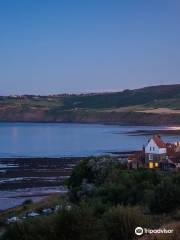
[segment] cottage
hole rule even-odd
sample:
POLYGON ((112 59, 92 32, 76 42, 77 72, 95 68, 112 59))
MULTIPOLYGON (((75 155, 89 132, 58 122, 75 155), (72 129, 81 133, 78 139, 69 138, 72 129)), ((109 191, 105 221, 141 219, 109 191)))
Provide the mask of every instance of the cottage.
POLYGON ((180 170, 180 142, 172 143, 165 143, 160 136, 161 135, 154 135, 148 142, 146 146, 143 146, 143 150, 141 151, 137 151, 132 154, 131 153, 128 157, 128 163, 127 165, 129 169, 147 168, 154 169, 158 168, 167 171, 171 170, 173 171, 180 170))
POLYGON ((163 141, 159 135, 155 135, 149 140, 147 145, 145 147, 145 161, 147 166, 148 164, 149 168, 159 167, 158 166, 160 161, 163 161, 167 159, 167 150, 166 145, 163 141))

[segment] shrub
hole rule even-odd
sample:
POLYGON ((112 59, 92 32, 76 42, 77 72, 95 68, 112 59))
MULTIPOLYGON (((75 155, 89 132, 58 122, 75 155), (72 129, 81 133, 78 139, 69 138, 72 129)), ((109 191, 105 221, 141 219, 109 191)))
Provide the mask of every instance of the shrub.
POLYGON ((113 207, 111 208, 104 214, 103 219, 104 225, 107 232, 107 238, 110 240, 129 240, 135 238, 135 236, 134 231, 137 226, 145 227, 150 226, 150 219, 141 212, 139 208, 133 207, 126 207, 118 205, 117 207, 113 207))
POLYGON ((3 238, 5 240, 107 240, 105 231, 101 219, 98 219, 95 214, 93 209, 85 204, 80 204, 80 206, 73 206, 70 208, 64 206, 60 209, 56 215, 55 215, 28 220, 21 222, 19 222, 9 225, 8 229, 3 238))
POLYGON ((29 205, 33 203, 32 199, 28 199, 26 200, 21 204, 24 205, 29 205))
POLYGON ((170 178, 169 177, 165 179, 163 179, 163 181, 156 186, 154 190, 154 194, 152 194, 149 204, 149 208, 151 209, 151 212, 160 213, 166 213, 170 212, 174 210, 180 206, 180 188, 179 186, 174 184, 170 178))
POLYGON ((98 239, 104 240, 107 238, 106 237, 104 229, 100 219, 97 218, 94 213, 93 209, 86 205, 86 204, 82 204, 78 207, 77 205, 73 207, 69 210, 64 207, 63 210, 62 208, 56 218, 55 229, 58 239, 64 240, 68 239, 69 240, 100 240, 98 239))
POLYGON ((4 236, 3 237, 4 240, 50 240, 50 239, 54 240, 55 238, 53 227, 54 223, 53 223, 51 218, 37 218, 39 219, 34 219, 17 222, 10 225, 9 226, 4 236))

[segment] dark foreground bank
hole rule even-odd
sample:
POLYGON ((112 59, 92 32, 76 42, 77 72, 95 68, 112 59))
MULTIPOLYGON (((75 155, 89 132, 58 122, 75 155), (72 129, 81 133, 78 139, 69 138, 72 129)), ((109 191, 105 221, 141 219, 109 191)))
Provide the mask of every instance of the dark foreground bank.
MULTIPOLYGON (((149 229, 163 229, 172 230, 172 235, 156 234, 151 235, 144 234, 142 239, 153 240, 179 240, 180 228, 180 217, 179 213, 180 201, 180 186, 179 188, 180 177, 179 172, 170 173, 166 172, 143 169, 135 171, 125 169, 120 163, 111 158, 104 157, 100 159, 90 158, 77 164, 67 182, 67 186, 69 190, 68 194, 61 196, 59 202, 54 204, 59 207, 57 211, 52 211, 48 214, 43 214, 44 207, 37 207, 37 205, 22 206, 11 213, 11 217, 15 216, 16 220, 14 222, 4 226, 4 230, 2 234, 2 239, 7 240, 57 240, 61 239, 76 240, 130 240, 141 239, 134 233, 137 226, 149 229), (27 213, 30 209, 34 209, 33 216, 27 213)), ((7 217, 9 212, 5 212, 3 216, 7 217)))

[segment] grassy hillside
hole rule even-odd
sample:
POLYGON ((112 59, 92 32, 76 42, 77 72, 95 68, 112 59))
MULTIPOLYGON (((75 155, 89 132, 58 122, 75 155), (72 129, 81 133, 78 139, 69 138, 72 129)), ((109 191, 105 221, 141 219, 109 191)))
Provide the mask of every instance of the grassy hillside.
POLYGON ((64 110, 75 108, 88 108, 92 109, 101 108, 106 108, 125 107, 129 106, 140 105, 160 107, 165 107, 180 108, 180 84, 176 85, 168 85, 148 87, 132 90, 125 90, 121 92, 109 93, 86 94, 74 95, 64 95, 44 96, 40 96, 26 95, 19 97, 0 97, 0 105, 13 106, 24 106, 44 108, 53 108, 58 107, 64 110))
POLYGON ((176 85, 168 85, 148 87, 132 90, 125 90, 121 92, 82 94, 77 95, 73 94, 69 95, 68 94, 45 96, 36 96, 32 95, 16 96, 0 97, 0 121, 40 121, 78 122, 121 122, 124 118, 126 123, 127 122, 125 118, 129 119, 128 113, 137 112, 139 113, 143 111, 147 114, 146 110, 160 109, 160 111, 150 112, 151 114, 145 116, 152 120, 152 113, 157 114, 165 113, 166 114, 173 114, 171 122, 176 124, 176 120, 179 116, 180 104, 180 84, 176 85), (112 113, 119 113, 113 119, 112 117, 112 113), (174 110, 169 112, 168 109, 174 110))

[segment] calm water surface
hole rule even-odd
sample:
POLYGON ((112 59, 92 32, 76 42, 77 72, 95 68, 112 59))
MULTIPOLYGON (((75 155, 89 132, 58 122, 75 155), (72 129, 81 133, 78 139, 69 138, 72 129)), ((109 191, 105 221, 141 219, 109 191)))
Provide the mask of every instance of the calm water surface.
MULTIPOLYGON (((105 125, 93 124, 46 124, 38 123, 40 124, 32 123, 0 123, 0 157, 44 157, 42 156, 51 157, 74 156, 84 156, 104 154, 104 153, 118 151, 127 151, 141 149, 143 144, 145 144, 149 138, 149 136, 133 136, 128 133, 133 131, 142 130, 165 129, 165 127, 130 126, 105 125)), ((46 188, 36 188, 32 189, 24 189, 0 191, 0 209, 6 209, 20 204, 27 199, 31 199, 36 202, 42 198, 42 194, 46 194, 49 192, 54 192, 59 191, 62 189, 46 188)), ((172 135, 164 137, 165 140, 172 142, 179 140, 177 136, 172 135)))
MULTIPOLYGON (((50 157, 73 156, 82 156, 97 155, 109 152, 118 151, 125 151, 141 149, 143 144, 147 142, 149 136, 132 136, 128 133, 132 131, 140 130, 163 129, 166 127, 128 126, 107 125, 93 124, 60 124, 50 123, 46 124, 38 123, 0 123, 0 157, 44 157, 42 156, 50 157)), ((167 136, 163 139, 170 141, 180 140, 177 136, 167 136)))

